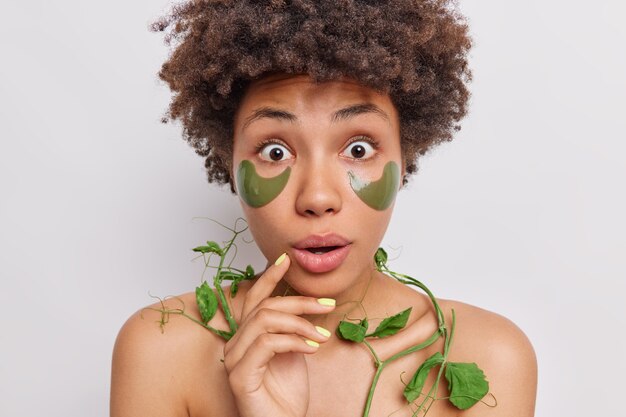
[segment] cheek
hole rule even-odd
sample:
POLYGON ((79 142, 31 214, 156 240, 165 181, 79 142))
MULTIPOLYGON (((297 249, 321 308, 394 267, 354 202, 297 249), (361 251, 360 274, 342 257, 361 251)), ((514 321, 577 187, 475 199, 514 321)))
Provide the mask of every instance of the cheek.
POLYGON ((286 217, 282 210, 277 210, 274 205, 258 208, 254 208, 242 203, 242 209, 247 222, 254 242, 264 256, 268 259, 274 259, 287 250, 286 243, 290 241, 289 234, 292 230, 286 217))
POLYGON ((355 197, 356 204, 359 206, 352 211, 352 217, 356 219, 351 225, 351 232, 350 237, 353 238, 356 244, 352 253, 351 261, 353 262, 349 269, 360 270, 365 266, 369 267, 373 265, 374 256, 378 248, 380 247, 388 227, 392 214, 393 205, 387 210, 382 211, 374 210, 360 201, 355 197))
POLYGON ((348 173, 350 180, 350 186, 359 198, 363 202, 373 209, 381 211, 387 209, 394 201, 399 187, 400 175, 400 170, 398 166, 394 161, 390 161, 384 167, 382 176, 378 180, 372 181, 364 180, 351 172, 348 173))
POLYGON ((268 178, 262 177, 256 173, 256 169, 253 163, 247 160, 243 160, 239 165, 236 174, 237 190, 240 197, 248 206, 256 208, 262 207, 276 198, 282 191, 285 187, 290 176, 291 168, 287 167, 282 173, 274 177, 268 178))

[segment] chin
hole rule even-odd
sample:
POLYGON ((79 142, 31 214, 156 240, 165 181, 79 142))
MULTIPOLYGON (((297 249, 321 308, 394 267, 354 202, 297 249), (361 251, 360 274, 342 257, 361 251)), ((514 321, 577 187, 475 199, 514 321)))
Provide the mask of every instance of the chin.
POLYGON ((319 298, 339 298, 344 295, 356 286, 356 278, 353 273, 346 272, 350 268, 341 268, 325 273, 312 273, 304 270, 295 264, 287 273, 284 278, 285 282, 294 290, 301 295, 319 298))

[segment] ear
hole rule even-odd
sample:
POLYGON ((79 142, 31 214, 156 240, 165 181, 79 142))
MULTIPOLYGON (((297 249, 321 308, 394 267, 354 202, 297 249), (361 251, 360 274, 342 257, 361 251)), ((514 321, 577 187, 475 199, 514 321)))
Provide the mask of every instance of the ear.
POLYGON ((406 180, 406 161, 403 155, 402 160, 401 167, 400 180, 399 189, 401 189, 404 187, 406 180))
POLYGON ((235 176, 234 159, 231 155, 231 157, 230 162, 228 167, 228 171, 229 175, 228 182, 230 186, 230 189, 233 194, 237 195, 235 176))

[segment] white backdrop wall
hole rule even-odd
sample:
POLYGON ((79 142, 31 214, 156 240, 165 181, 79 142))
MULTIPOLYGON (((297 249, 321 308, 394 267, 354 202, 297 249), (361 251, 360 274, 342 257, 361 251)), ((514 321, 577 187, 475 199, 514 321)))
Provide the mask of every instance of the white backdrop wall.
MULTIPOLYGON (((167 10, 167 1, 48 2, 40 0, 13 2, 2 0, 0 34, 0 299, 3 315, 0 331, 0 417, 108 415, 111 352, 117 332, 129 314, 152 302, 148 294, 165 295, 192 291, 203 269, 189 249, 206 240, 227 237, 214 223, 192 218, 208 216, 230 224, 241 212, 236 198, 204 181, 203 161, 181 140, 180 127, 158 123, 168 104, 169 92, 155 75, 168 52, 159 35, 148 32, 147 24, 167 10)), ((626 252, 625 137, 626 68, 624 2, 464 0, 460 8, 467 14, 475 44, 471 57, 474 76, 471 111, 456 139, 422 159, 420 172, 398 197, 396 213, 383 244, 395 259, 392 265, 427 282, 439 297, 457 299, 501 313, 516 322, 533 341, 539 360, 538 416, 624 416, 620 400, 626 366, 625 256, 626 252)), ((262 268, 263 258, 249 245, 242 256, 262 268)))

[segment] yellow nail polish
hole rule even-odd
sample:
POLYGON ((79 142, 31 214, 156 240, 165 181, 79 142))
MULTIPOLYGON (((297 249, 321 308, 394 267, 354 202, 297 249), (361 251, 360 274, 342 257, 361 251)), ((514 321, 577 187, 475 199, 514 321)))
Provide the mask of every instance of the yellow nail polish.
POLYGON ((334 306, 336 305, 336 301, 335 299, 327 298, 320 298, 316 300, 318 301, 318 303, 325 306, 334 306))
POLYGON ((330 331, 320 326, 315 326, 316 330, 322 335, 326 337, 330 337, 331 334, 330 331))
POLYGON ((313 347, 319 347, 319 343, 316 342, 308 339, 305 339, 305 343, 310 346, 313 347))
POLYGON ((287 254, 285 253, 284 253, 278 257, 275 262, 276 267, 277 266, 281 264, 285 259, 287 254))

